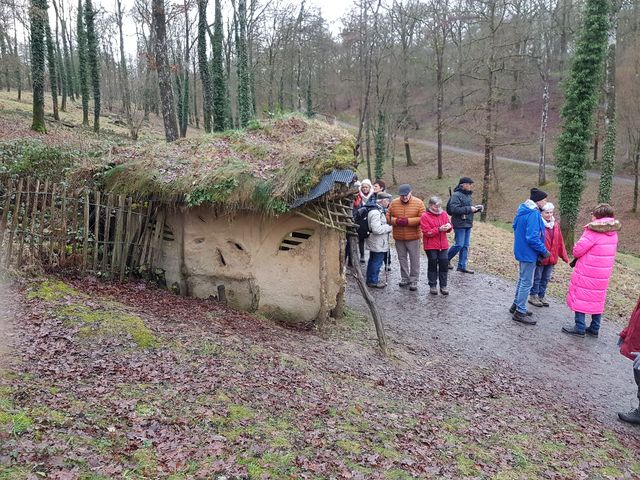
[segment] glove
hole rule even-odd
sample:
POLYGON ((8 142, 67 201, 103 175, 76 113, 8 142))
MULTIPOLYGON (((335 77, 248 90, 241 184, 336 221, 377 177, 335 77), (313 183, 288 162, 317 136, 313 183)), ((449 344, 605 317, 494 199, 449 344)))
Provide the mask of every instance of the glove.
POLYGON ((400 217, 396 219, 396 225, 399 226, 408 226, 409 222, 407 217, 400 217))
POLYGON ((633 365, 633 368, 640 371, 640 352, 632 352, 632 355, 636 355, 633 365))
POLYGON ((549 251, 546 251, 544 255, 543 254, 543 258, 545 258, 545 259, 550 257, 551 255, 549 251))

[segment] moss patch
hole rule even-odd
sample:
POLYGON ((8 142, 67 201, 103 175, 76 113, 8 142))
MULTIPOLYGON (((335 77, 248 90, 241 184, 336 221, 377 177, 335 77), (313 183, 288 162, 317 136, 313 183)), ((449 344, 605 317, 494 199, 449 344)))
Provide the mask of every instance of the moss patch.
POLYGON ((85 297, 80 292, 61 281, 56 279, 46 279, 46 280, 32 284, 30 290, 27 294, 27 299, 38 299, 50 302, 54 302, 69 297, 85 297))

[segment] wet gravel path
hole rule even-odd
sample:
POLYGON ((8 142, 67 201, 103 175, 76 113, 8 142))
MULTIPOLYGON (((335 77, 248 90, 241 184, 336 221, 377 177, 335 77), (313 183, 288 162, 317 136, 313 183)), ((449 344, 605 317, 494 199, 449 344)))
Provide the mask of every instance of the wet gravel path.
MULTIPOLYGON (((552 389, 558 400, 581 409, 590 410, 596 418, 608 424, 619 424, 615 411, 627 411, 637 406, 637 388, 633 379, 631 362, 619 354, 616 343, 621 326, 607 321, 606 312, 599 338, 587 337, 574 337, 561 333, 561 327, 572 320, 572 313, 561 299, 550 299, 550 308, 530 307, 538 324, 532 327, 513 322, 508 311, 513 299, 515 285, 510 282, 477 272, 472 275, 450 270, 449 279, 450 296, 430 295, 426 278, 426 258, 421 256, 421 277, 418 291, 414 292, 399 287, 399 268, 393 251, 392 271, 388 273, 388 287, 382 290, 372 289, 383 317, 389 342, 419 355, 441 354, 450 355, 452 362, 460 363, 461 368, 472 366, 483 368, 509 368, 517 372, 525 381, 552 389)), ((350 307, 365 313, 367 308, 354 281, 350 280, 347 292, 347 302, 350 307)))

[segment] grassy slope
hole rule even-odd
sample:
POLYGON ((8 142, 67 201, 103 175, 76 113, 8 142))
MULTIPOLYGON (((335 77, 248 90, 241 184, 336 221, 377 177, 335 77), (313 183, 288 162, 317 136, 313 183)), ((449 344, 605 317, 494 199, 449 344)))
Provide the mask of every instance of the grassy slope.
POLYGON ((216 478, 220 475, 248 479, 347 478, 398 479, 421 478, 631 478, 640 474, 639 439, 620 426, 614 431, 590 419, 584 412, 560 403, 556 392, 544 386, 525 384, 518 373, 496 368, 478 371, 431 343, 424 358, 404 351, 397 345, 394 358, 384 359, 375 353, 371 326, 352 314, 324 335, 287 330, 261 319, 228 310, 214 303, 178 297, 137 284, 120 285, 51 279, 30 281, 21 290, 8 293, 14 304, 23 303, 16 321, 16 361, 8 374, 0 377, 0 440, 11 454, 0 463, 0 479, 41 477, 90 479, 123 478, 216 478))

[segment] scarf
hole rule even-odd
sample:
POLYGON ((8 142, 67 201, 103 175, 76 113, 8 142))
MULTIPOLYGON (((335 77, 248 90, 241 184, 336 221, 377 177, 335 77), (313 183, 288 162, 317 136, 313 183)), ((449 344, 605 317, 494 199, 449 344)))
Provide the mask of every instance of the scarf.
POLYGON ((550 221, 547 222, 544 218, 543 216, 542 218, 543 222, 546 228, 551 229, 553 229, 555 224, 555 217, 552 216, 550 220, 550 221))

